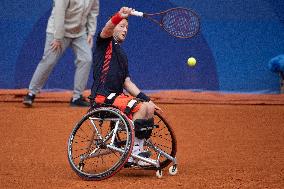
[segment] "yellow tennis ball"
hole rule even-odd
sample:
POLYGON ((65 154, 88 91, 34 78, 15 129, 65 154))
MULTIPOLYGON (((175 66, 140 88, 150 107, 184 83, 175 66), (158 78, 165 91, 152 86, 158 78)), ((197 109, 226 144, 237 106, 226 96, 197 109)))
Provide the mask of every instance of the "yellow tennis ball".
POLYGON ((196 59, 193 57, 189 57, 187 63, 190 67, 192 67, 196 65, 196 59))

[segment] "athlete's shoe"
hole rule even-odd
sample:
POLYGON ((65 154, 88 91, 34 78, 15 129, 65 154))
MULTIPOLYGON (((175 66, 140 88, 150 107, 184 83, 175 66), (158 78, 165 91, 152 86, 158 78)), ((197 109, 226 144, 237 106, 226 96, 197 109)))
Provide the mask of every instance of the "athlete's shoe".
POLYGON ((124 164, 124 168, 131 168, 136 166, 138 165, 134 162, 127 162, 124 164))
MULTIPOLYGON (((138 154, 138 155, 145 158, 150 158, 151 154, 152 155, 150 151, 145 151, 138 154)), ((152 165, 144 161, 140 160, 137 162, 138 165, 142 167, 145 166, 149 166, 152 165)))
POLYGON ((142 152, 141 152, 137 155, 145 158, 150 158, 151 154, 152 155, 150 151, 144 151, 142 152))
MULTIPOLYGON (((134 161, 131 159, 129 159, 128 162, 127 161, 124 165, 124 168, 129 168, 136 167, 140 166, 140 167, 152 165, 148 163, 141 160, 135 161, 134 161)), ((146 158, 150 158, 151 154, 152 155, 150 151, 143 151, 145 152, 141 152, 138 154, 136 155, 146 158)))
POLYGON ((70 106, 75 107, 86 107, 90 106, 90 104, 81 94, 80 98, 79 98, 75 100, 71 99, 70 104, 70 106))
MULTIPOLYGON (((136 136, 134 139, 134 145, 131 153, 139 156, 145 158, 149 158, 151 156, 151 152, 149 151, 144 151, 144 149, 143 148, 145 139, 138 139, 136 136)), ((140 166, 146 166, 150 165, 150 164, 140 160, 135 159, 132 157, 131 156, 128 160, 128 162, 123 166, 126 168, 128 168, 140 166)))
POLYGON ((33 94, 28 93, 26 96, 24 96, 23 104, 28 107, 31 107, 34 101, 35 97, 35 95, 33 94))

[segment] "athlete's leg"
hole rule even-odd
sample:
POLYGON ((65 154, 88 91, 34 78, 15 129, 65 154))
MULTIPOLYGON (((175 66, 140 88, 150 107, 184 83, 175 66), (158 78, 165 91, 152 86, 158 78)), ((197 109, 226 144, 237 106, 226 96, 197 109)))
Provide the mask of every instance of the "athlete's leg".
POLYGON ((137 119, 146 119, 148 114, 148 107, 146 103, 142 103, 138 111, 133 114, 133 121, 135 121, 137 119))
MULTIPOLYGON (((152 154, 146 153, 145 153, 143 148, 145 139, 147 139, 150 137, 151 133, 151 127, 153 127, 154 123, 153 117, 154 115, 154 106, 151 104, 147 102, 143 102, 138 111, 133 114, 133 119, 135 131, 134 144, 132 153, 144 156, 144 157, 148 157, 152 154)), ((134 160, 131 158, 130 157, 129 162, 131 162, 134 160)), ((141 162, 139 163, 138 161, 138 164, 141 164, 141 162)))
MULTIPOLYGON (((139 112, 134 113, 133 115, 133 119, 134 127, 136 126, 135 124, 135 120, 143 120, 147 118, 147 105, 144 103, 143 102, 138 111, 139 112)), ((134 143, 132 153, 137 154, 141 153, 143 151, 144 139, 140 139, 135 136, 134 139, 134 143)), ((129 162, 131 162, 134 160, 131 158, 130 157, 129 162)))
MULTIPOLYGON (((137 104, 132 107, 131 112, 131 114, 134 116, 130 116, 134 124, 135 131, 135 135, 134 140, 134 144, 132 153, 138 155, 142 154, 149 157, 149 154, 145 153, 144 152, 143 148, 145 139, 150 137, 151 133, 151 129, 148 128, 152 128, 154 124, 153 120, 154 112, 154 107, 151 103, 145 102, 137 102, 137 104), (137 130, 138 127, 142 130, 147 130, 146 132, 137 130)), ((135 98, 135 97, 130 96, 122 94, 118 96, 117 96, 114 101, 112 105, 117 107, 118 108, 124 113, 129 102, 135 98)), ((102 104, 105 100, 106 97, 98 95, 95 99, 95 100, 98 104, 102 104)), ((135 160, 131 157, 130 156, 129 161, 129 162, 133 162, 135 160)))

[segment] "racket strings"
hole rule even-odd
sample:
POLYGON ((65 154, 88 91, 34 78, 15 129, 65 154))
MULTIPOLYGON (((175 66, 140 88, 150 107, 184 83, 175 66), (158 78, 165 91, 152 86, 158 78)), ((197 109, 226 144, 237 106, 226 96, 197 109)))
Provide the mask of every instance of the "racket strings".
POLYGON ((199 28, 199 18, 192 12, 186 9, 174 9, 166 13, 162 19, 163 28, 172 35, 177 37, 184 38, 188 38, 193 36, 198 32, 199 28))

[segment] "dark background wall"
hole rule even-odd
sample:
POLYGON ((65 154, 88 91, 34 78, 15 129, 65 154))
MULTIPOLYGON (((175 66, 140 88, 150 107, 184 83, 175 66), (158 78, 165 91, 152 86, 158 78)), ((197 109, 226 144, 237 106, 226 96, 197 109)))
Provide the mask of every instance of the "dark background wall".
MULTIPOLYGON (((98 31, 102 28, 108 18, 122 6, 128 6, 144 12, 158 12, 170 8, 180 6, 193 9, 200 15, 201 23, 201 32, 192 39, 178 39, 170 36, 156 25, 147 20, 135 17, 130 17, 129 33, 126 41, 123 46, 128 54, 131 74, 132 78, 140 88, 149 90, 170 89, 183 89, 255 93, 276 93, 280 92, 279 76, 269 71, 267 65, 269 60, 279 54, 283 54, 284 44, 284 1, 276 0, 245 0, 241 1, 201 0, 192 1, 184 0, 149 0, 145 1, 135 0, 124 0, 118 1, 102 0, 98 26, 98 31), (186 65, 186 59, 193 55, 198 61, 196 67, 191 68, 186 65)), ((33 73, 42 55, 44 45, 46 24, 51 10, 52 0, 4 0, 0 9, 0 38, 1 43, 0 50, 1 54, 0 65, 0 88, 27 88, 33 73)), ((55 68, 46 84, 44 89, 73 89, 74 66, 72 50, 69 48, 55 68)), ((87 88, 90 88, 92 81, 91 73, 87 88)))

